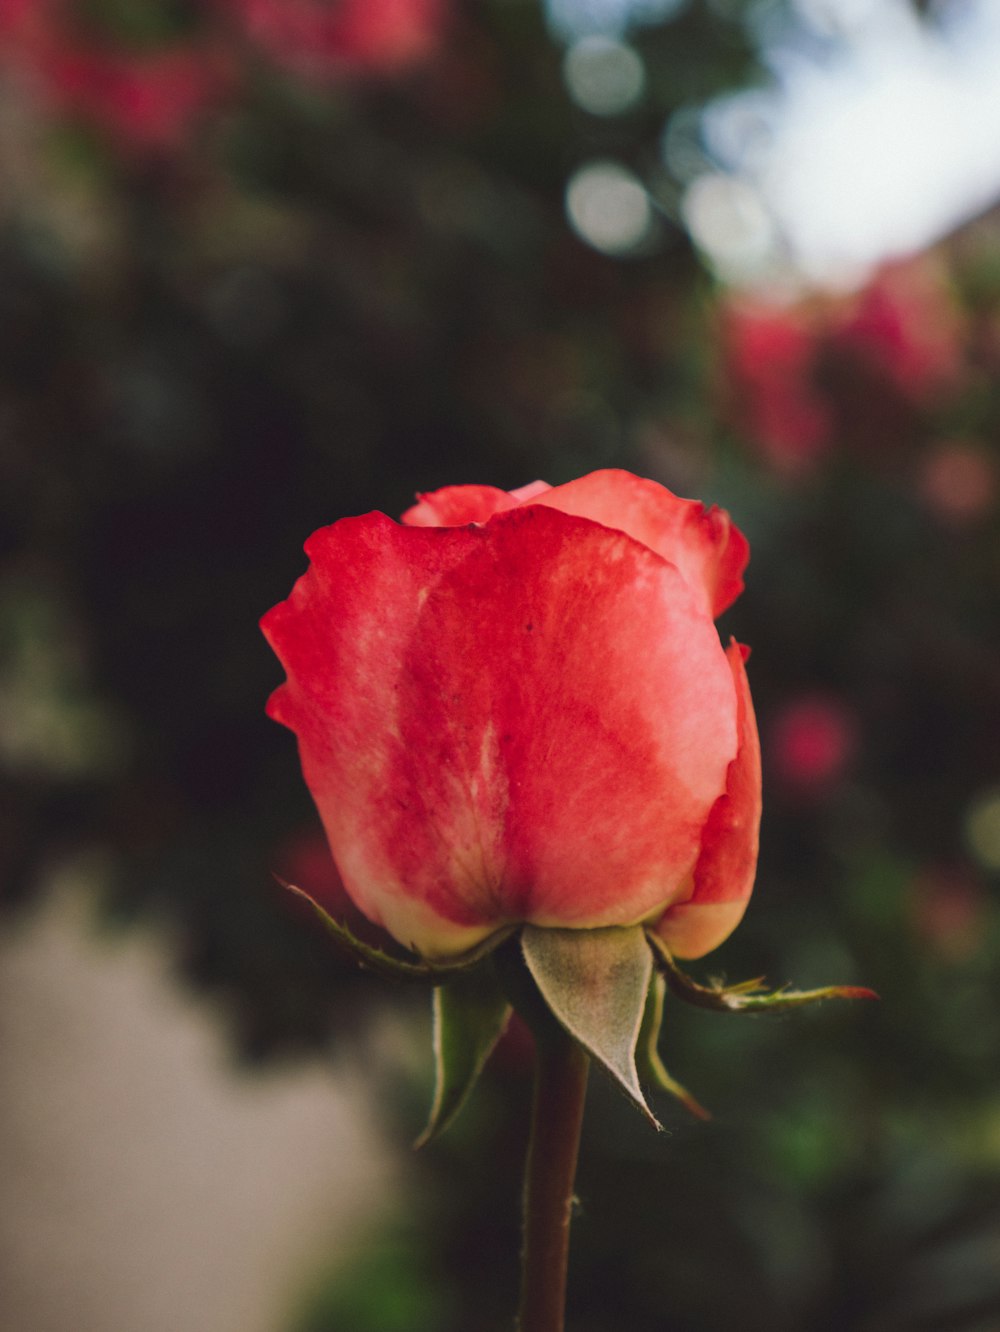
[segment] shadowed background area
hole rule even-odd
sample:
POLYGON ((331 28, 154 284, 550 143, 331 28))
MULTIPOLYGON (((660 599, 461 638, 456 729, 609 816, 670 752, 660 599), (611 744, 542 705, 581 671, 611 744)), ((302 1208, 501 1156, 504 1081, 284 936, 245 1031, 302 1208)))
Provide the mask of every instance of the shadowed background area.
POLYGON ((751 1019, 668 1011, 664 1060, 717 1116, 705 1126, 659 1104, 671 1133, 657 1138, 608 1087, 594 1086, 585 1135, 569 1295, 575 1330, 988 1332, 1000 1316, 999 886, 1000 868, 1000 397, 1000 135, 994 126, 1000 35, 989 5, 968 0, 466 0, 0 0, 0 891, 3 905, 0 1160, 11 1183, 0 1202, 0 1322, 43 1332, 193 1326, 285 1332, 500 1332, 513 1309, 529 1058, 515 1035, 498 1052, 475 1099, 449 1135, 411 1160, 431 1077, 425 1000, 349 970, 270 876, 276 870, 346 912, 287 734, 264 717, 263 702, 282 676, 256 625, 303 569, 302 541, 316 527, 375 507, 396 516, 418 491, 456 482, 561 482, 597 467, 625 467, 730 509, 753 546, 746 592, 721 625, 754 648, 749 667, 764 748, 765 804, 759 884, 744 925, 697 974, 875 986, 882 1004, 751 1019), (195 1219, 208 1217, 217 1263, 197 1254, 195 1219))

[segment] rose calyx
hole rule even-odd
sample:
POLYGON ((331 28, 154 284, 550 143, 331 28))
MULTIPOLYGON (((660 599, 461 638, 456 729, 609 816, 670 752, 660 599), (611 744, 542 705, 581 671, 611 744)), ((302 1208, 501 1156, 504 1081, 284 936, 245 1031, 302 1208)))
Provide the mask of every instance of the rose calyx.
POLYGON ((760 978, 727 986, 717 980, 703 986, 681 969, 658 934, 639 926, 587 930, 543 929, 529 925, 505 927, 463 955, 443 961, 398 958, 359 939, 303 890, 279 880, 283 886, 309 903, 341 954, 385 978, 432 987, 435 1089, 428 1123, 414 1145, 422 1146, 446 1130, 460 1113, 515 1009, 539 1041, 555 1022, 604 1070, 657 1130, 662 1127, 647 1103, 644 1087, 668 1093, 695 1117, 706 1120, 712 1116, 666 1069, 658 1051, 667 994, 694 1007, 722 1013, 778 1012, 833 999, 876 999, 875 991, 859 986, 831 986, 801 992, 784 986, 769 992, 760 978))

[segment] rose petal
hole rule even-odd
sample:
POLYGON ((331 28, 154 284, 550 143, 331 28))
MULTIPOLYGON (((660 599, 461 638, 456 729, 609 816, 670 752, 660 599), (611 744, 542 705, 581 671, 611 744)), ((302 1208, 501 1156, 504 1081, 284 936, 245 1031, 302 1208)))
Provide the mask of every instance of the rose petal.
POLYGON ((744 662, 744 649, 733 640, 726 652, 737 691, 739 748, 727 774, 725 793, 715 802, 705 826, 700 853, 693 874, 693 890, 688 901, 670 907, 656 928, 674 954, 682 958, 697 958, 714 949, 729 935, 741 919, 752 890, 757 863, 761 809, 761 755, 756 723, 744 662))
POLYGON ((663 486, 621 470, 601 470, 549 490, 531 502, 590 519, 630 535, 675 565, 698 596, 701 605, 715 618, 738 598, 744 586, 742 575, 749 558, 749 544, 725 511, 715 506, 707 508, 699 501, 679 498, 663 486))
POLYGON ((681 499, 661 485, 620 470, 601 470, 554 489, 540 480, 507 492, 488 486, 454 486, 419 495, 417 504, 402 514, 403 523, 413 526, 457 526, 472 522, 481 523, 520 504, 539 503, 629 534, 677 566, 714 617, 722 613, 743 591, 742 575, 750 555, 747 541, 726 512, 715 506, 707 508, 699 501, 681 499))
POLYGON ((313 566, 262 623, 290 678, 271 698, 270 714, 297 732, 304 771, 347 888, 365 914, 429 956, 458 952, 508 920, 581 927, 633 923, 649 917, 684 890, 698 851, 700 832, 725 782, 737 742, 734 682, 714 629, 677 570, 619 532, 530 504, 498 516, 486 525, 424 530, 400 527, 376 513, 316 532, 307 545, 313 566))
POLYGON ((526 503, 553 489, 547 482, 537 480, 509 491, 510 496, 520 504, 526 503))
POLYGON ((406 526, 424 527, 460 526, 470 523, 484 523, 495 514, 516 507, 520 501, 516 496, 497 488, 483 485, 447 486, 433 492, 418 494, 418 503, 402 513, 401 520, 406 526))

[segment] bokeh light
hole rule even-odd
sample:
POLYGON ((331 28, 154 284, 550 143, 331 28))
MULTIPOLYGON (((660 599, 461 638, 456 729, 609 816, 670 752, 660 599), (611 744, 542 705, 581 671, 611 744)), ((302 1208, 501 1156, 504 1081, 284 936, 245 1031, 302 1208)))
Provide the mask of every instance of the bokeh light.
POLYGON ((801 26, 772 22, 762 29, 766 58, 774 76, 772 86, 717 99, 706 110, 705 135, 719 168, 758 191, 782 239, 789 261, 810 279, 835 284, 859 282, 881 260, 914 252, 990 205, 1000 194, 1000 157, 995 150, 1000 130, 1000 9, 989 0, 964 0, 935 7, 936 24, 922 22, 907 0, 854 0, 848 5, 802 0, 795 6, 801 26))
POLYGON ((651 25, 669 21, 685 10, 691 0, 545 0, 550 25, 554 33, 569 41, 587 34, 618 34, 635 25, 651 25))
POLYGON ((1000 871, 1000 786, 980 793, 971 804, 965 816, 965 837, 971 853, 985 869, 995 872, 1000 871))
POLYGON ((595 248, 610 255, 623 255, 638 248, 649 237, 653 216, 649 195, 638 177, 618 163, 611 161, 597 161, 580 168, 570 179, 566 192, 566 206, 568 217, 578 235, 595 248))
POLYGON ((598 35, 582 37, 570 47, 565 57, 563 69, 565 82, 572 98, 582 109, 594 115, 609 116, 624 113, 640 99, 645 86, 645 70, 641 57, 633 48, 618 40, 598 35))
POLYGON ((664 162, 672 177, 679 182, 686 184, 698 176, 712 170, 712 161, 703 142, 703 116, 701 108, 695 105, 686 105, 677 109, 668 119, 663 131, 661 145, 664 162))
POLYGON ((771 727, 769 759, 775 773, 788 787, 798 792, 816 793, 826 790, 842 777, 856 750, 858 738, 857 723, 849 708, 840 700, 824 694, 814 694, 792 699, 782 707, 771 727))
POLYGON ((773 258, 776 237, 772 222, 758 191, 749 183, 721 173, 700 175, 685 191, 682 202, 682 215, 692 237, 720 277, 731 282, 744 282, 765 275, 773 258))

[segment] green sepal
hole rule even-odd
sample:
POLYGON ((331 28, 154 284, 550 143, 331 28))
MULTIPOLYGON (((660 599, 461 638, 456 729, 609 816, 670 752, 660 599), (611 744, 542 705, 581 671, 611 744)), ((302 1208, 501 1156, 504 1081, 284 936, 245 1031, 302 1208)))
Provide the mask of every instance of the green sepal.
POLYGON ((674 995, 692 1005, 713 1011, 736 1013, 743 1012, 776 1012, 804 1006, 830 999, 879 999, 878 993, 868 988, 852 986, 830 986, 808 991, 797 991, 784 986, 769 992, 763 987, 763 977, 729 986, 713 980, 707 987, 697 983, 680 968, 661 939, 650 931, 647 936, 652 946, 659 970, 664 974, 666 984, 674 995))
POLYGON ((391 979, 439 986, 477 966, 513 933, 517 926, 511 925, 498 930, 472 949, 456 957, 443 961, 419 960, 415 962, 397 958, 357 938, 346 925, 335 920, 305 891, 278 878, 278 882, 286 889, 308 902, 340 950, 364 967, 391 979))
POLYGON ((448 1128, 462 1109, 486 1062, 504 1031, 512 1011, 491 965, 458 976, 435 988, 433 994, 433 1038, 435 1061, 435 1093, 427 1126, 414 1144, 418 1149, 448 1128))
POLYGON ((669 1074, 660 1057, 658 1048, 663 1019, 666 984, 664 976, 658 971, 654 971, 647 995, 644 1013, 637 1046, 637 1063, 640 1075, 644 1081, 672 1095, 695 1117, 705 1121, 711 1119, 711 1113, 701 1105, 693 1095, 669 1074))
POLYGON ((588 929, 552 929, 525 925, 520 942, 525 963, 544 1001, 561 1026, 610 1073, 619 1085, 657 1128, 661 1127, 645 1102, 635 1063, 636 1049, 652 973, 652 956, 641 927, 588 929))

